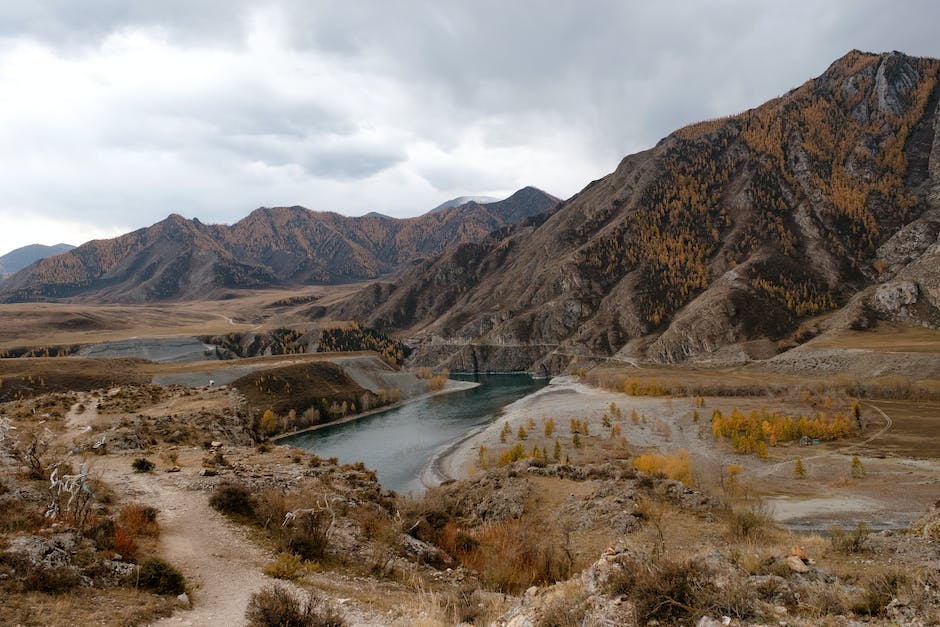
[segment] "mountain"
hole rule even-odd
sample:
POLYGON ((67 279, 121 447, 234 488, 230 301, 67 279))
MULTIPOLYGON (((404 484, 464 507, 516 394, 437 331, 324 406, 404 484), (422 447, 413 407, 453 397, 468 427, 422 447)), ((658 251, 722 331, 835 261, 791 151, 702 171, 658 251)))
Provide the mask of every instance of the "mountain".
POLYGON ((461 196, 446 201, 431 210, 432 213, 438 211, 449 208, 456 207, 472 202, 480 204, 485 204, 499 201, 501 199, 488 196, 461 196))
POLYGON ((61 243, 52 246, 48 246, 39 244, 28 245, 14 250, 0 257, 0 277, 6 275, 15 273, 33 263, 39 260, 66 252, 76 247, 68 244, 61 243))
POLYGON ((409 271, 400 281, 372 285, 330 313, 410 335, 423 361, 462 370, 563 370, 575 354, 666 362, 747 356, 749 350, 773 354, 835 326, 862 328, 878 318, 936 327, 940 322, 940 154, 938 60, 893 53, 873 54, 851 51, 816 78, 754 110, 681 128, 648 150, 624 158, 613 173, 588 185, 544 220, 530 220, 499 236, 464 244, 409 271))
POLYGON ((529 186, 500 202, 486 204, 470 203, 402 220, 374 213, 355 218, 297 207, 260 208, 232 226, 206 224, 174 215, 154 225, 112 239, 92 241, 62 255, 46 259, 15 274, 0 286, 0 300, 11 302, 71 297, 110 302, 143 302, 165 299, 190 299, 211 297, 225 289, 256 288, 309 283, 336 283, 381 277, 412 261, 440 254, 445 248, 482 239, 492 232, 553 208, 559 199, 529 186))

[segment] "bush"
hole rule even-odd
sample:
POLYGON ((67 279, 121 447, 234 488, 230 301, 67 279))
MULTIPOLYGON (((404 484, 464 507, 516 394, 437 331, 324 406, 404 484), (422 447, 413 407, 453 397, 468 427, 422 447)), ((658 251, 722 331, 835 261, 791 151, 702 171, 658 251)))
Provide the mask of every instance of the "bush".
POLYGON ((327 512, 309 511, 296 517, 287 528, 282 540, 282 550, 296 554, 307 560, 315 560, 323 557, 326 551, 330 521, 327 512))
POLYGON ((136 574, 132 573, 133 582, 136 587, 162 595, 177 595, 185 592, 185 578, 175 567, 158 558, 149 558, 140 564, 136 574))
POLYGON ((250 492, 247 487, 242 484, 229 482, 225 482, 218 486, 209 499, 209 504, 214 508, 224 514, 247 517, 250 518, 254 516, 254 502, 250 492))
POLYGON ((753 508, 729 511, 727 515, 728 532, 733 538, 756 540, 761 539, 773 525, 772 517, 763 507, 759 506, 753 508))
POLYGON ((345 627, 346 622, 336 608, 324 600, 310 593, 305 603, 298 600, 284 586, 274 585, 252 595, 245 614, 249 627, 345 627))
POLYGON ((276 560, 265 566, 263 571, 265 575, 279 579, 292 580, 300 578, 307 572, 312 570, 316 570, 317 565, 309 562, 305 562, 300 556, 287 552, 283 552, 278 555, 276 560))
POLYGON ((146 473, 152 471, 155 465, 149 459, 143 458, 137 458, 133 460, 132 465, 134 472, 139 473, 146 473))
POLYGON ((859 523, 854 531, 850 532, 846 532, 838 525, 833 525, 830 531, 830 541, 833 550, 840 553, 859 553, 865 550, 865 545, 871 530, 865 523, 859 523))
POLYGON ((656 621, 667 624, 685 623, 687 619, 695 619, 709 612, 716 612, 745 619, 753 613, 753 600, 748 592, 744 592, 745 586, 733 585, 726 586, 727 590, 720 589, 714 584, 713 575, 700 560, 675 561, 670 559, 661 558, 643 563, 633 560, 625 561, 620 569, 608 579, 607 592, 613 596, 625 595, 634 603, 640 624, 656 621))

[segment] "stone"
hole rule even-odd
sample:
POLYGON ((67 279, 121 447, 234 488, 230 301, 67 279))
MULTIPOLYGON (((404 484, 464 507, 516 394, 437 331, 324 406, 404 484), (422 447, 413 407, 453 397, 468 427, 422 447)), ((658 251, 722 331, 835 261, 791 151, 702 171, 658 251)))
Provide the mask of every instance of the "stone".
POLYGON ((181 607, 187 608, 191 607, 191 601, 187 593, 183 593, 179 594, 176 598, 181 607))
POLYGON ((786 563, 789 568, 794 572, 799 573, 805 573, 809 571, 809 567, 797 556, 791 555, 786 559, 786 563))
POLYGON ((212 477, 217 476, 218 473, 213 469, 209 468, 202 468, 200 472, 200 476, 207 477, 212 477))

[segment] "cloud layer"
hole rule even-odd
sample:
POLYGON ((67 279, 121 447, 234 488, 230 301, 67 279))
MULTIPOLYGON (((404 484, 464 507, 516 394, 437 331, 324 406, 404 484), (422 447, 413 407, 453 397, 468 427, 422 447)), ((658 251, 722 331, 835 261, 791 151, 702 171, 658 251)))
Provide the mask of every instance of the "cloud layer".
POLYGON ((293 204, 350 214, 378 211, 394 215, 414 215, 460 194, 505 195, 527 184, 566 197, 613 169, 622 156, 650 146, 678 126, 752 107, 822 72, 828 64, 852 48, 940 56, 934 25, 940 22, 940 5, 925 1, 892 6, 877 0, 776 4, 750 1, 645 3, 606 0, 432 2, 184 1, 129 3, 118 0, 42 0, 0 5, 0 217, 0 253, 27 243, 74 243, 146 226, 174 212, 212 222, 233 222, 258 206, 293 204))

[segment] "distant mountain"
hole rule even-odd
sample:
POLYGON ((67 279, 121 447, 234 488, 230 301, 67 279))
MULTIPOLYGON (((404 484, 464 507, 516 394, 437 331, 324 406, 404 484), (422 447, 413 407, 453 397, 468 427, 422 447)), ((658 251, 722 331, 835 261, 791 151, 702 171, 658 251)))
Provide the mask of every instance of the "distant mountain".
POLYGON ((16 273, 20 270, 39 260, 66 252, 76 247, 68 244, 61 243, 52 246, 48 246, 39 244, 33 244, 16 249, 0 257, 0 276, 16 273))
POLYGON ((430 211, 434 212, 449 208, 456 207, 472 202, 480 204, 484 204, 496 202, 500 200, 499 198, 487 196, 461 196, 442 203, 430 211))
POLYGON ((675 132, 650 149, 624 158, 615 172, 588 185, 543 221, 529 221, 496 237, 461 245, 409 271, 401 280, 373 285, 330 313, 383 329, 404 331, 419 346, 419 359, 461 370, 563 370, 575 354, 664 361, 745 359, 749 350, 783 350, 834 327, 864 328, 877 319, 940 328, 940 61, 897 53, 871 54, 854 51, 832 64, 821 76, 764 105, 741 114, 692 125, 675 132))
POLYGON ((92 241, 62 255, 44 260, 10 277, 0 288, 0 300, 11 302, 73 297, 112 302, 144 302, 163 299, 190 299, 211 297, 226 288, 258 288, 282 285, 345 282, 380 277, 418 259, 434 256, 452 246, 484 239, 490 233, 555 208, 559 199, 529 186, 505 200, 490 204, 469 203, 407 219, 397 219, 373 213, 355 218, 298 207, 260 208, 232 226, 206 224, 174 215, 154 225, 113 239, 92 241))

